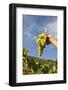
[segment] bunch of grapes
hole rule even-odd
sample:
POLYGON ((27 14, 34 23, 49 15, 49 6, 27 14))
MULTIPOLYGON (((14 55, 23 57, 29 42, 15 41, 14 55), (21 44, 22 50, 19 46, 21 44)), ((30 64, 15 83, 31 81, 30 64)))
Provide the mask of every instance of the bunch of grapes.
POLYGON ((38 46, 38 54, 40 57, 43 53, 43 51, 47 44, 48 44, 47 39, 47 34, 43 33, 42 33, 38 35, 38 38, 36 42, 38 46))

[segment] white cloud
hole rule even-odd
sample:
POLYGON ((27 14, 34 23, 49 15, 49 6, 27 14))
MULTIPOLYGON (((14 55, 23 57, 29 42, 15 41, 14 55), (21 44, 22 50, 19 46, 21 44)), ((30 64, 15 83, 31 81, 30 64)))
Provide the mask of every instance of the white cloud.
POLYGON ((35 40, 36 41, 37 40, 37 36, 34 35, 29 32, 25 32, 24 34, 26 37, 32 39, 30 40, 35 40))
POLYGON ((45 23, 44 21, 45 26, 43 25, 44 26, 39 26, 34 20, 34 18, 33 20, 30 16, 30 18, 26 17, 25 19, 26 25, 25 24, 25 29, 24 33, 26 37, 32 39, 30 40, 35 40, 36 41, 37 40, 37 36, 35 36, 32 32, 33 29, 34 31, 34 32, 39 31, 39 33, 43 32, 47 32, 47 30, 48 30, 48 33, 56 37, 57 39, 57 20, 55 20, 46 24, 45 23), (46 30, 44 29, 48 29, 46 30), (30 23, 30 24, 29 25, 29 23, 30 23), (34 29, 34 28, 35 28, 36 29, 34 29))
MULTIPOLYGON (((57 39, 57 22, 55 21, 53 22, 51 22, 47 24, 43 32, 47 32, 48 29, 48 33, 56 37, 57 39)), ((36 41, 37 40, 37 36, 35 36, 35 35, 31 33, 33 27, 36 26, 40 32, 40 30, 41 30, 39 26, 38 26, 33 23, 34 24, 32 24, 28 27, 27 28, 27 29, 24 33, 24 34, 26 37, 31 39, 32 40, 36 41)), ((43 26, 43 28, 44 28, 44 27, 43 26)))
POLYGON ((48 33, 56 37, 57 39, 57 21, 52 22, 47 24, 48 33))

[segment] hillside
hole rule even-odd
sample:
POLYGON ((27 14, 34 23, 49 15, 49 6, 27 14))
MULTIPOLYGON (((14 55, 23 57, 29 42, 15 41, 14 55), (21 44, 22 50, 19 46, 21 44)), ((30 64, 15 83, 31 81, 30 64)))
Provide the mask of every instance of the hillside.
POLYGON ((50 60, 46 59, 37 58, 37 57, 30 56, 26 55, 28 56, 24 56, 22 61, 23 63, 23 73, 24 75, 35 74, 48 74, 57 73, 57 61, 50 60))

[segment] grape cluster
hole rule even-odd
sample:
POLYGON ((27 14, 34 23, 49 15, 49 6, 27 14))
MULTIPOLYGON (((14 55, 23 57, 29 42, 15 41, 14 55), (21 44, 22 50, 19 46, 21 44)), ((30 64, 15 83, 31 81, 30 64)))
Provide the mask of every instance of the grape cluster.
POLYGON ((47 34, 43 33, 42 33, 38 35, 38 38, 36 42, 38 46, 38 54, 40 57, 43 53, 43 51, 47 44, 47 34))

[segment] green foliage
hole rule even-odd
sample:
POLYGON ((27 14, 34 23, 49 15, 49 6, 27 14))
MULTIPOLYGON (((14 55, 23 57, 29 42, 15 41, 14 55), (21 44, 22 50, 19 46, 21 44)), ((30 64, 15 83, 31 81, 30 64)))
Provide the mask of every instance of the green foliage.
POLYGON ((30 74, 48 74, 57 73, 57 62, 52 60, 48 60, 42 59, 36 57, 30 56, 26 55, 28 56, 23 56, 26 58, 24 59, 23 60, 23 64, 24 62, 26 63, 22 65, 24 66, 22 67, 27 69, 25 70, 23 70, 23 74, 29 75, 30 74), (28 70, 29 68, 29 72, 28 70))
POLYGON ((26 56, 28 52, 28 49, 27 48, 23 48, 22 52, 23 50, 23 56, 26 56))

